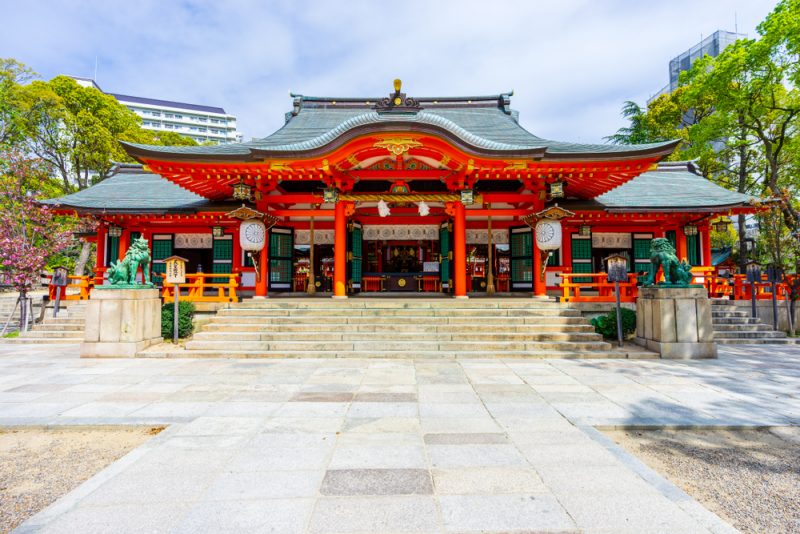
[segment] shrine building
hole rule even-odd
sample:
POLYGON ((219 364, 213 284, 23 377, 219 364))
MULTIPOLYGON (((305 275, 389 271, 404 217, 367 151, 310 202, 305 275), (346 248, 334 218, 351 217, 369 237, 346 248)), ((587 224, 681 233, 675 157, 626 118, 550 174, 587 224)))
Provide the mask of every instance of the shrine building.
POLYGON ((175 254, 188 259, 187 271, 198 300, 227 300, 278 293, 316 293, 342 297, 363 293, 438 293, 461 297, 480 293, 562 295, 566 301, 609 296, 602 291, 606 257, 624 255, 631 275, 628 297, 634 294, 638 277, 650 272, 650 239, 663 236, 673 243, 678 255, 696 267, 698 279, 709 275, 711 267, 710 226, 726 224, 729 216, 754 211, 751 197, 721 188, 698 174, 692 162, 661 162, 675 150, 678 141, 639 145, 583 144, 542 139, 523 129, 506 93, 488 96, 412 98, 403 93, 398 80, 392 93, 382 98, 329 98, 294 95, 284 126, 269 136, 247 142, 213 146, 169 147, 122 143, 125 149, 139 164, 119 164, 111 177, 85 190, 48 201, 60 211, 97 219, 97 258, 94 283, 102 284, 108 264, 122 257, 134 237, 145 237, 151 245, 154 275, 164 272, 164 259, 175 254), (539 236, 533 230, 542 219, 558 223, 540 227, 539 236))

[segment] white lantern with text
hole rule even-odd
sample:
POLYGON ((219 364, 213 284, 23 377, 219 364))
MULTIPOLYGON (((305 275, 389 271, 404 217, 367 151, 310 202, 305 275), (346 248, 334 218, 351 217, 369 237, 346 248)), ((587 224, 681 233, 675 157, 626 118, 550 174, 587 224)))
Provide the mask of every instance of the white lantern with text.
POLYGON ((543 219, 537 222, 535 229, 535 237, 538 248, 542 251, 552 251, 557 250, 561 247, 562 241, 562 229, 560 221, 551 219, 543 219))
POLYGON ((261 220, 255 219, 244 220, 240 225, 239 234, 240 247, 244 250, 250 252, 259 251, 264 248, 266 240, 266 226, 261 220))

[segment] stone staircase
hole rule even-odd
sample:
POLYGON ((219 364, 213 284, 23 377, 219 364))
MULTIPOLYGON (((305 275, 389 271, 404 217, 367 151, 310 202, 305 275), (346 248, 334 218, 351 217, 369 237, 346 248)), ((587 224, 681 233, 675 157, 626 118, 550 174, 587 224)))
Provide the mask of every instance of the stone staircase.
POLYGON ((625 357, 624 353, 614 352, 577 310, 553 301, 521 298, 455 300, 451 299, 403 299, 352 298, 345 300, 293 298, 289 299, 271 298, 264 300, 247 300, 222 309, 189 340, 180 355, 184 357, 364 357, 403 358, 508 357, 577 358, 625 357))
POLYGON ((34 325, 29 331, 21 333, 18 337, 1 339, 0 343, 52 344, 79 343, 83 341, 84 336, 86 301, 66 301, 69 303, 62 303, 57 317, 53 318, 53 303, 49 302, 46 306, 44 318, 42 322, 34 325))
POLYGON ((791 344, 797 341, 793 338, 788 338, 785 332, 774 330, 770 324, 763 323, 759 318, 753 318, 749 309, 736 306, 731 300, 712 300, 712 319, 715 341, 719 344, 791 344))

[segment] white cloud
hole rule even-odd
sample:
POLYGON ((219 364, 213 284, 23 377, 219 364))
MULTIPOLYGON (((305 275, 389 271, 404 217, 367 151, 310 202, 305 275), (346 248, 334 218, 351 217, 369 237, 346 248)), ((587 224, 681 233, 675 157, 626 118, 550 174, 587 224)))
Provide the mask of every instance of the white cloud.
POLYGON ((624 99, 643 101, 667 82, 667 61, 718 28, 732 30, 736 13, 740 31, 755 35, 754 26, 773 8, 774 0, 676 0, 669 2, 607 0, 517 1, 411 1, 392 3, 361 0, 331 2, 320 0, 266 2, 241 0, 199 2, 76 0, 63 2, 0 0, 0 10, 6 17, 0 37, 0 56, 9 56, 25 62, 47 78, 62 73, 91 76, 98 57, 98 81, 106 91, 220 106, 239 117, 240 128, 248 138, 265 136, 282 125, 284 112, 291 108, 287 90, 320 96, 379 96, 389 92, 392 78, 401 77, 408 94, 426 96, 495 93, 515 89, 512 105, 521 112, 522 125, 545 138, 597 142, 623 124, 618 112, 624 99))

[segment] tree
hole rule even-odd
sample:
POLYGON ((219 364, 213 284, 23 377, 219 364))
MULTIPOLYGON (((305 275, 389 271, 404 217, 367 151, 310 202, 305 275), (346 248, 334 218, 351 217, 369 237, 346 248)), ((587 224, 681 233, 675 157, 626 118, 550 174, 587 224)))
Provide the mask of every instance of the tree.
POLYGON ((24 137, 23 118, 18 105, 18 89, 21 84, 26 82, 33 76, 33 72, 22 64, 12 59, 0 58, 0 147, 7 146, 20 141, 24 137))
MULTIPOLYGON (((46 168, 41 161, 26 158, 19 152, 0 152, 0 230, 0 264, 4 273, 18 292, 23 310, 27 294, 39 280, 41 272, 50 256, 62 250, 69 244, 71 236, 48 208, 35 202, 41 185, 47 183, 48 177, 46 168)), ((21 329, 25 326, 25 315, 24 311, 21 315, 21 329)))

